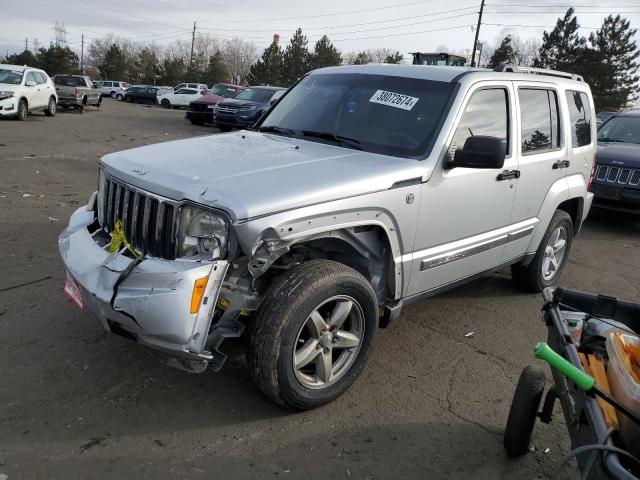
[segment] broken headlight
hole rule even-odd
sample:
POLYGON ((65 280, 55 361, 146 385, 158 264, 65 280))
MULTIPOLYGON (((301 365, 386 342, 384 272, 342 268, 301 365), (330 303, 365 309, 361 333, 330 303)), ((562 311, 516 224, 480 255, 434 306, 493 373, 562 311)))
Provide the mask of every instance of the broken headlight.
POLYGON ((200 260, 215 260, 225 258, 227 254, 227 248, 229 233, 229 227, 227 219, 221 214, 211 210, 185 204, 181 209, 178 240, 179 244, 178 257, 200 260))

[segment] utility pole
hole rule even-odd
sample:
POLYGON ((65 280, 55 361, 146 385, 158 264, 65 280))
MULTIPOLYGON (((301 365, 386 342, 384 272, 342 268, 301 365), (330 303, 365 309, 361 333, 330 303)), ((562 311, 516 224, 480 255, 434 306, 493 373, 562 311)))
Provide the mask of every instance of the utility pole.
POLYGON ((479 14, 477 26, 475 34, 474 45, 473 44, 471 63, 471 67, 475 67, 476 65, 475 57, 478 40, 479 33, 481 25, 482 18, 484 5, 485 5, 485 0, 481 0, 481 4, 479 14))
POLYGON ((190 57, 189 66, 189 70, 192 70, 192 64, 194 52, 195 35, 196 31, 196 22, 194 21, 193 31, 192 36, 191 50, 190 57))
POLYGON ((28 51, 28 39, 26 36, 25 41, 25 51, 28 51))
POLYGON ((80 68, 81 72, 79 73, 83 74, 84 73, 83 69, 83 65, 84 47, 84 34, 82 34, 81 39, 81 57, 80 62, 81 60, 80 68))

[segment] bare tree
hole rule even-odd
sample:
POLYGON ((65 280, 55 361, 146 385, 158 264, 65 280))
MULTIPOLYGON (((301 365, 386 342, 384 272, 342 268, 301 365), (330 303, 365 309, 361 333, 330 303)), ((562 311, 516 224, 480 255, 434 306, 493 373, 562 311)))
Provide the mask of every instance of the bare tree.
POLYGON ((224 62, 226 65, 231 81, 237 84, 245 84, 247 80, 251 66, 257 61, 258 57, 257 49, 254 43, 245 41, 239 38, 235 38, 230 40, 226 40, 223 44, 222 51, 224 62))
POLYGON ((512 35, 512 44, 515 54, 517 66, 533 66, 534 61, 537 57, 542 42, 537 37, 530 37, 524 40, 516 35, 512 35))

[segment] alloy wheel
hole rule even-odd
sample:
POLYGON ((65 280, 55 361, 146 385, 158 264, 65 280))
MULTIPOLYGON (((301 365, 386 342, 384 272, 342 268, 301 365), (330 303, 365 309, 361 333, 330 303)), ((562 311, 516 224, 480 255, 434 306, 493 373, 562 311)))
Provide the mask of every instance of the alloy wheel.
POLYGON ((297 335, 292 361, 295 374, 298 381, 304 386, 311 389, 320 389, 325 388, 339 380, 348 372, 358 355, 363 338, 365 325, 363 310, 356 300, 348 296, 341 295, 329 298, 316 307, 307 318, 297 335))
POLYGON ((549 281, 555 277, 562 265, 565 257, 567 241, 567 230, 563 225, 554 230, 550 237, 544 252, 542 264, 542 276, 545 281, 549 281))

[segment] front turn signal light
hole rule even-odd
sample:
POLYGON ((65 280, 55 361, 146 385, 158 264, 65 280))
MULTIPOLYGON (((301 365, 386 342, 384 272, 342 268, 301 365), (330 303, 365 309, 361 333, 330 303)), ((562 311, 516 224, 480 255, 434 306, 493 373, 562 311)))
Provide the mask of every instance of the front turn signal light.
POLYGON ((208 277, 204 277, 197 279, 194 283, 191 300, 190 309, 190 314, 195 314, 199 311, 208 281, 208 277))

